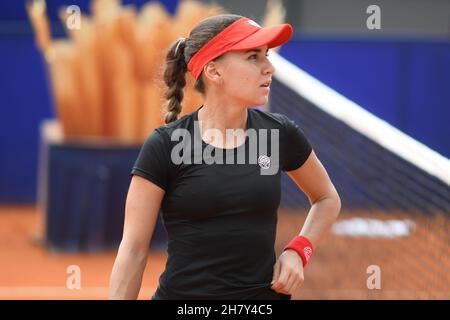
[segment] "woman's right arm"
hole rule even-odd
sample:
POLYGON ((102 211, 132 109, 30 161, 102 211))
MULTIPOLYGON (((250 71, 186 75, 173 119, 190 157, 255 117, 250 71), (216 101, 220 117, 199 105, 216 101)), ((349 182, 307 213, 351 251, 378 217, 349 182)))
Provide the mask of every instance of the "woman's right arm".
POLYGON ((127 197, 125 209, 125 217, 123 235, 112 271, 110 279, 109 296, 110 299, 137 299, 140 289, 144 270, 146 265, 149 247, 161 204, 165 191, 151 182, 139 176, 133 175, 127 197))

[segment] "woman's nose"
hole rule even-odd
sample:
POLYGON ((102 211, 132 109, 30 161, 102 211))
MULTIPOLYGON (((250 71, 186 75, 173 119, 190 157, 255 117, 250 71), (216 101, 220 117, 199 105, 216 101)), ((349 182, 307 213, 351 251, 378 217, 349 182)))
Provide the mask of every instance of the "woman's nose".
POLYGON ((266 60, 267 62, 265 66, 264 65, 263 73, 266 74, 271 74, 275 73, 275 69, 271 62, 267 59, 266 60))

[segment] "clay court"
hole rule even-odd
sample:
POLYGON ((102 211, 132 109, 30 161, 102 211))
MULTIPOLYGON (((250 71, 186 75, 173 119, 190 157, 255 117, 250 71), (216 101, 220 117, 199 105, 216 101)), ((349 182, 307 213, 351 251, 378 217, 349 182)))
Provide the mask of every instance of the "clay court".
MULTIPOLYGON (((416 224, 415 232, 408 237, 393 239, 375 239, 337 236, 331 234, 324 239, 305 272, 305 282, 302 288, 293 298, 298 299, 450 299, 450 254, 449 250, 450 236, 450 221, 439 214, 434 217, 416 217, 400 213, 392 213, 389 217, 380 213, 378 219, 413 219, 416 224), (366 282, 369 275, 365 271, 369 265, 378 265, 381 270, 381 290, 367 290, 366 282), (416 250, 418 242, 426 242, 428 250, 416 250)), ((33 206, 0 206, 0 213, 0 299, 106 299, 108 295, 108 282, 115 256, 115 252, 80 254, 50 252, 39 243, 40 218, 37 209, 33 206), (78 265, 81 270, 81 290, 70 290, 66 288, 67 275, 66 270, 69 265, 78 265)), ((159 275, 163 271, 166 258, 164 251, 150 250, 139 299, 149 299, 156 288, 159 275)), ((276 251, 297 232, 305 217, 305 213, 280 210, 276 251)), ((364 212, 347 213, 341 213, 340 220, 356 216, 364 218, 364 212)), ((369 217, 375 218, 372 212, 369 217)), ((422 245, 418 248, 426 248, 422 245)))

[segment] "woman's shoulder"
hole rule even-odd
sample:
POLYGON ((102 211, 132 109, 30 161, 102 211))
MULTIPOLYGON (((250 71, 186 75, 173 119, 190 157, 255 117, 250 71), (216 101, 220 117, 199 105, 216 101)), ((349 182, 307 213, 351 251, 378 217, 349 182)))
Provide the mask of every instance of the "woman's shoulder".
POLYGON ((178 119, 174 121, 156 128, 154 131, 164 137, 170 137, 173 132, 178 129, 184 129, 188 130, 191 124, 194 120, 194 115, 193 117, 194 112, 192 112, 192 113, 184 115, 178 119))
POLYGON ((283 128, 287 126, 292 120, 284 114, 257 109, 249 109, 253 119, 257 125, 258 123, 263 128, 283 128))

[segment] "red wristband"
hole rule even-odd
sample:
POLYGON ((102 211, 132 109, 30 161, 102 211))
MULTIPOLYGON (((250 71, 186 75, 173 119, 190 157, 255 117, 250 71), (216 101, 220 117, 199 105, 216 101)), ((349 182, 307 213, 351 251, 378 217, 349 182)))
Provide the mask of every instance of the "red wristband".
POLYGON ((297 252, 301 258, 303 263, 304 268, 307 264, 313 253, 313 248, 311 243, 306 237, 302 236, 296 236, 285 246, 284 250, 291 249, 297 252))

